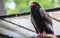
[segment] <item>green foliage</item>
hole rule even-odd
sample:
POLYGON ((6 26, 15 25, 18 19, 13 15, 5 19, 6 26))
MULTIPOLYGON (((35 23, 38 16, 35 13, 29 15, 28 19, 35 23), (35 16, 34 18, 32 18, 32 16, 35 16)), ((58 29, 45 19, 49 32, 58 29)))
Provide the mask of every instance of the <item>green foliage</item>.
POLYGON ((52 1, 46 0, 41 0, 40 4, 42 8, 53 8, 54 7, 54 3, 52 1))
MULTIPOLYGON (((14 0, 15 4, 16 4, 16 8, 13 10, 9 8, 7 8, 7 14, 12 14, 16 13, 29 11, 29 1, 27 0, 14 0)), ((6 3, 9 1, 6 0, 5 3, 6 3), (6 1, 7 1, 7 2, 6 2, 6 1)))
POLYGON ((58 0, 58 4, 60 5, 60 0, 58 0))
MULTIPOLYGON (((15 4, 16 4, 16 8, 13 10, 8 8, 7 10, 7 14, 12 14, 20 12, 25 12, 30 10, 29 1, 33 1, 38 2, 41 6, 41 7, 46 9, 47 8, 53 8, 55 5, 53 1, 54 0, 14 0, 15 4)), ((6 3, 10 0, 4 0, 5 4, 6 3)), ((60 4, 60 0, 58 2, 58 4, 60 4)))
POLYGON ((4 0, 4 3, 8 2, 8 0, 4 0))

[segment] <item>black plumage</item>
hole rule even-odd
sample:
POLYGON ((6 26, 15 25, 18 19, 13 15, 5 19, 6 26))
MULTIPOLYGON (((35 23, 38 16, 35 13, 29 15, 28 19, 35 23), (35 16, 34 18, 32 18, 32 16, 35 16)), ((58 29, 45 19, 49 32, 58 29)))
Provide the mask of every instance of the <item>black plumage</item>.
POLYGON ((37 33, 41 32, 42 34, 44 31, 49 34, 54 34, 52 27, 52 21, 49 16, 45 11, 46 10, 41 9, 41 6, 36 2, 32 2, 31 5, 31 21, 33 25, 36 30, 37 33))

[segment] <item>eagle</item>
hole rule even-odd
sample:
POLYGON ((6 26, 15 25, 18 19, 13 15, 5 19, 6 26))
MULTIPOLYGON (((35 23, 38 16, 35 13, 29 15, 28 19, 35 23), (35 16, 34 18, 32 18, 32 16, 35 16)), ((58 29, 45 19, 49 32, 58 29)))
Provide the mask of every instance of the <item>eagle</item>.
POLYGON ((47 34, 54 34, 52 23, 52 22, 51 18, 50 18, 48 13, 43 9, 41 7, 39 4, 40 3, 35 2, 31 2, 31 6, 30 4, 31 9, 30 13, 31 17, 31 21, 35 29, 37 34, 43 34, 45 32, 47 34))

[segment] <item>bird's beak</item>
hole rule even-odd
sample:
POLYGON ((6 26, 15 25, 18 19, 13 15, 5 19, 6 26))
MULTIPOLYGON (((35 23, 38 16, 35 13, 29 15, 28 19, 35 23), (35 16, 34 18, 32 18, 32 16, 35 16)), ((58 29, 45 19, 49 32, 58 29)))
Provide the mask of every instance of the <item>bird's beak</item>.
POLYGON ((30 0, 29 5, 31 6, 35 6, 35 5, 32 0, 31 2, 30 0))
POLYGON ((31 6, 37 6, 33 3, 31 3, 31 6))

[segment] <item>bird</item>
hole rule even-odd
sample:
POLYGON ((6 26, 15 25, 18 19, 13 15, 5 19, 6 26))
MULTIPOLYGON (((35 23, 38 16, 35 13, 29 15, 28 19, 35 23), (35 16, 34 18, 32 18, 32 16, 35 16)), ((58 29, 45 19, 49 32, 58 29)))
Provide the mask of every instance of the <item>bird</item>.
POLYGON ((31 6, 30 4, 31 9, 30 13, 31 17, 31 21, 35 29, 37 34, 44 34, 42 33, 50 34, 54 34, 52 22, 51 18, 50 18, 48 13, 43 9, 41 7, 39 4, 40 3, 35 2, 31 2, 31 6))

